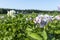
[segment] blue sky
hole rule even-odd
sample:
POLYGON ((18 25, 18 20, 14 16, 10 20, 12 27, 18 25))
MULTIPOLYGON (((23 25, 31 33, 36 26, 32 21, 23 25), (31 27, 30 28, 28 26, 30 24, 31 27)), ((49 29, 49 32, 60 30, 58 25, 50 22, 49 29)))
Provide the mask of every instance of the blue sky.
POLYGON ((57 10, 58 9, 57 6, 60 5, 60 0, 0 0, 0 8, 7 8, 20 9, 33 9, 46 10, 57 10))

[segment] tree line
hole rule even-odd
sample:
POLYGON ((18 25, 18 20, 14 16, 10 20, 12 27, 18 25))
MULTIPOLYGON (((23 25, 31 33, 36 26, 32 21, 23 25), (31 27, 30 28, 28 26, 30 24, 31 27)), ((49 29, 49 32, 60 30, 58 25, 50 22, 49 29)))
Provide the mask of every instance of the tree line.
POLYGON ((6 14, 8 12, 6 11, 15 10, 17 14, 17 12, 20 13, 25 13, 23 14, 29 13, 33 13, 31 12, 38 13, 54 13, 55 12, 60 13, 60 11, 50 11, 46 10, 42 11, 44 10, 40 10, 28 9, 23 10, 17 9, 12 9, 4 8, 0 8, 0 14, 6 14))

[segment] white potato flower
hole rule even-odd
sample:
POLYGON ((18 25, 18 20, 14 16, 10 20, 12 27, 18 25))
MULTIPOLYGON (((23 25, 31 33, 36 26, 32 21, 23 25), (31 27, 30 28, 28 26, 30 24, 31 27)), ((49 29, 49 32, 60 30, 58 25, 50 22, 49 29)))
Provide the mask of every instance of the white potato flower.
POLYGON ((38 17, 43 17, 45 16, 41 14, 41 16, 39 13, 38 17))
POLYGON ((10 17, 8 16, 14 17, 16 16, 14 16, 16 12, 13 10, 11 10, 7 12, 7 16, 10 17))
POLYGON ((47 18, 50 16, 46 14, 43 16, 47 18))

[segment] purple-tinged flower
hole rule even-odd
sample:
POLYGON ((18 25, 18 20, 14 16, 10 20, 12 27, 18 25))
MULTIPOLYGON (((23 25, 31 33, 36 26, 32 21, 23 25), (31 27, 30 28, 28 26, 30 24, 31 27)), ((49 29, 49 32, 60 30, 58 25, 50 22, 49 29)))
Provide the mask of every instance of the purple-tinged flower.
POLYGON ((43 19, 40 24, 40 28, 43 28, 47 23, 47 21, 46 23, 43 19))
POLYGON ((54 17, 56 18, 54 19, 60 20, 60 15, 58 15, 54 17))

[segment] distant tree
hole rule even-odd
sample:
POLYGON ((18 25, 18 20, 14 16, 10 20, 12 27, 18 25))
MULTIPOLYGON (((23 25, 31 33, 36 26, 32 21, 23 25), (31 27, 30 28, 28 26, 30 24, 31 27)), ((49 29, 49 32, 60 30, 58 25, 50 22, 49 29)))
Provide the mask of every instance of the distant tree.
POLYGON ((3 12, 3 9, 0 9, 0 14, 4 13, 3 12))

